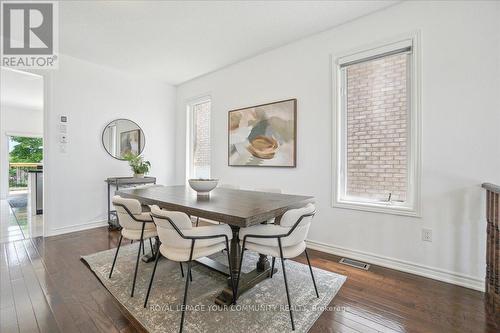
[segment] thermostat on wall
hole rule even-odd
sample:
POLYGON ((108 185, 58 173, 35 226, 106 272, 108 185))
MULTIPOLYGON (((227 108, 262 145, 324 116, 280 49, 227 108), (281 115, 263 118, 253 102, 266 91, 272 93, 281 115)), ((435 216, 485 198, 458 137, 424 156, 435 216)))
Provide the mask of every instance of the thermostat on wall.
POLYGON ((68 117, 64 115, 61 115, 60 118, 60 122, 63 123, 67 123, 68 121, 68 117))

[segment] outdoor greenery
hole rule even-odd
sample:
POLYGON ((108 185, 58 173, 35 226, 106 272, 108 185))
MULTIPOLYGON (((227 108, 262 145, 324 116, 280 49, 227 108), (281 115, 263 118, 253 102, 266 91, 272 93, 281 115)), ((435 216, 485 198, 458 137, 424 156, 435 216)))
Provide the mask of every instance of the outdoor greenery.
POLYGON ((21 162, 28 163, 38 163, 42 161, 43 157, 43 142, 42 138, 20 137, 11 137, 11 143, 17 143, 14 147, 12 151, 10 151, 10 163, 17 163, 21 162))
MULTIPOLYGON (((42 138, 20 137, 10 137, 10 143, 13 147, 9 154, 9 163, 40 163, 43 159, 43 142, 42 138)), ((26 171, 30 169, 25 167, 21 168, 13 168, 9 168, 9 186, 11 189, 22 188, 27 188, 27 175, 26 171)))
POLYGON ((149 171, 151 165, 149 161, 144 161, 143 157, 139 155, 136 155, 131 153, 127 153, 124 157, 124 159, 128 161, 130 166, 135 174, 138 175, 143 174, 147 174, 149 171))

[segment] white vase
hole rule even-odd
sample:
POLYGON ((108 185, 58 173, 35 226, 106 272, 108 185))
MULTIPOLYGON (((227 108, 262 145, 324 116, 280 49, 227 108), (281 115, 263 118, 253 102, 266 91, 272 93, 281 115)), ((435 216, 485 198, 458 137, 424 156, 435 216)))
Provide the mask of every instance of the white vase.
POLYGON ((144 178, 145 177, 144 174, 134 174, 134 178, 144 178))

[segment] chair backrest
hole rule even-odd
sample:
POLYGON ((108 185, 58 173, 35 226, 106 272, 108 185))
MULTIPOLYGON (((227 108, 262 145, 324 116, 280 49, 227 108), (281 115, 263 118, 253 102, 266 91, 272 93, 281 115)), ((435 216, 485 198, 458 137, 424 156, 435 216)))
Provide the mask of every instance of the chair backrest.
POLYGON ((112 198, 112 202, 116 210, 118 219, 120 226, 126 229, 140 229, 142 226, 142 224, 134 220, 129 214, 122 206, 128 207, 127 208, 133 216, 140 216, 142 212, 142 208, 141 204, 138 200, 121 197, 117 195, 112 198))
POLYGON ((240 186, 239 185, 225 184, 220 184, 219 186, 220 188, 233 189, 240 189, 240 186))
MULTIPOLYGON (((297 209, 291 209, 284 213, 280 221, 280 227, 292 228, 302 216, 312 214, 315 212, 315 207, 313 203, 309 203, 305 206, 297 209)), ((284 246, 291 246, 299 243, 305 241, 313 216, 305 216, 300 222, 293 232, 287 237, 283 238, 284 246)))
POLYGON ((171 220, 180 231, 192 229, 192 222, 188 215, 182 212, 170 211, 160 209, 158 206, 154 205, 151 209, 152 216, 157 228, 157 232, 161 242, 167 246, 182 249, 190 249, 191 244, 191 240, 183 239, 178 232, 172 225, 171 220))

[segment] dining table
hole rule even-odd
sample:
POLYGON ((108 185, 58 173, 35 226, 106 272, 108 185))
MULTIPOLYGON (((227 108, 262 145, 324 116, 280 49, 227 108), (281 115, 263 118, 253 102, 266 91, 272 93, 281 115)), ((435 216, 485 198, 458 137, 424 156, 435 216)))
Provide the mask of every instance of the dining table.
MULTIPOLYGON (((155 205, 167 210, 183 212, 190 216, 201 218, 211 222, 228 224, 231 228, 233 235, 230 245, 229 256, 234 277, 238 276, 241 249, 240 240, 238 236, 240 228, 244 228, 274 220, 274 223, 279 224, 280 218, 287 210, 302 207, 308 203, 314 202, 314 197, 310 196, 264 192, 217 187, 207 195, 200 196, 188 186, 175 186, 152 185, 147 187, 118 190, 116 194, 126 198, 136 199, 144 205, 155 205)), ((249 272, 241 273, 237 297, 271 276, 271 267, 269 259, 266 255, 260 254, 255 264, 255 268, 249 272)), ((228 266, 212 258, 204 257, 196 260, 197 263, 230 277, 230 272, 228 266)), ((222 289, 214 301, 219 305, 230 305, 233 298, 230 278, 228 278, 226 287, 222 289)))

